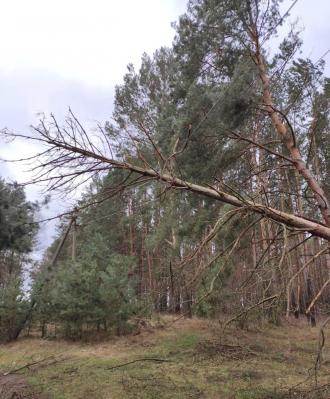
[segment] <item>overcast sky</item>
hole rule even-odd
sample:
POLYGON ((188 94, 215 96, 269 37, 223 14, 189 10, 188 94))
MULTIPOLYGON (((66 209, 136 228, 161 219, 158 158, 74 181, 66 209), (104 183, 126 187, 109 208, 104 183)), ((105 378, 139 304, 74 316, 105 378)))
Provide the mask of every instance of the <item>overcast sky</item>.
MULTIPOLYGON (((39 112, 52 112, 60 118, 65 116, 69 105, 83 122, 91 123, 96 120, 102 122, 110 117, 112 109, 114 86, 122 81, 128 62, 138 65, 143 52, 152 53, 162 45, 170 45, 174 35, 170 23, 185 11, 186 0, 31 0, 2 0, 0 4, 1 21, 0 28, 0 129, 5 127, 17 131, 23 131, 38 120, 36 116, 39 112)), ((299 25, 304 27, 304 52, 315 61, 330 48, 330 0, 300 0, 291 13, 291 21, 298 17, 300 21, 299 25)), ((14 158, 29 154, 33 148, 18 143, 7 145, 0 143, 0 158, 14 158)), ((20 181, 26 180, 20 165, 0 164, 0 174, 4 177, 20 181)), ((27 195, 32 199, 39 198, 36 188, 30 188, 27 195)), ((286 0, 282 8, 285 10, 292 4, 292 0, 286 0)), ((51 230, 46 228, 48 235, 45 242, 49 243, 51 230)))

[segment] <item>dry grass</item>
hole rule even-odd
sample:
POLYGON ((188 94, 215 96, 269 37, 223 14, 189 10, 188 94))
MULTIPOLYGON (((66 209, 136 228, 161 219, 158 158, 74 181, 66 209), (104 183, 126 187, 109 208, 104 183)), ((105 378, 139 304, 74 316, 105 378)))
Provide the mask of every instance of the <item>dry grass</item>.
MULTIPOLYGON (((318 330, 304 325, 285 325, 281 327, 269 327, 261 331, 244 332, 231 327, 224 336, 220 336, 219 324, 197 319, 183 320, 172 323, 173 319, 166 317, 161 320, 157 327, 149 327, 136 336, 123 337, 100 343, 72 343, 58 340, 22 339, 15 343, 0 347, 0 369, 5 370, 12 369, 39 359, 53 355, 58 361, 47 366, 25 369, 24 373, 27 379, 51 399, 124 398, 186 398, 243 399, 330 398, 329 391, 313 392, 305 393, 313 387, 312 373, 317 349, 318 330), (166 363, 147 361, 133 363, 126 366, 109 370, 113 366, 132 361, 142 357, 150 357, 168 359, 166 363), (295 386, 295 392, 289 390, 295 386)), ((330 384, 330 359, 326 359, 319 376, 319 385, 330 384)))

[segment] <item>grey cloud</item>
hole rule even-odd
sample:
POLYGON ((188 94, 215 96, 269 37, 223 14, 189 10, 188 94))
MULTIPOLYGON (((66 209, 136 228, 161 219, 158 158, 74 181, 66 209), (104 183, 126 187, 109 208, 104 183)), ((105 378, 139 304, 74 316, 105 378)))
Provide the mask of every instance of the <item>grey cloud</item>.
POLYGON ((112 112, 113 96, 113 89, 109 89, 92 87, 81 83, 65 79, 46 71, 30 70, 17 70, 10 73, 0 72, 0 89, 2 94, 0 100, 0 126, 15 130, 24 128, 36 122, 36 114, 41 112, 48 113, 52 112, 62 118, 67 112, 69 106, 76 112, 83 121, 92 121, 94 120, 103 121, 110 117, 112 112))

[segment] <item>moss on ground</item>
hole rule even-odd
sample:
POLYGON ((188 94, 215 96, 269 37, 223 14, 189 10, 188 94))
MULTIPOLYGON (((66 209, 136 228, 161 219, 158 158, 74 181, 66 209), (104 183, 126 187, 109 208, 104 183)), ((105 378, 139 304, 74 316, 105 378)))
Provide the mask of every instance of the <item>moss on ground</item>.
MULTIPOLYGON (((137 336, 125 337, 106 342, 94 343, 73 343, 57 340, 22 339, 15 343, 0 347, 0 369, 5 370, 18 368, 23 365, 49 357, 46 361, 22 370, 28 381, 51 399, 81 399, 94 398, 103 399, 139 398, 148 399, 154 398, 259 399, 287 399, 291 398, 326 399, 330 397, 330 385, 318 390, 314 390, 312 374, 316 355, 318 330, 305 326, 285 326, 268 328, 262 331, 246 332, 232 328, 221 338, 217 326, 202 320, 181 320, 167 327, 148 329, 137 336), (142 358, 155 358, 169 361, 139 361, 116 368, 112 368, 142 358)), ((325 386, 330 383, 329 362, 324 365, 319 375, 319 384, 325 386)))

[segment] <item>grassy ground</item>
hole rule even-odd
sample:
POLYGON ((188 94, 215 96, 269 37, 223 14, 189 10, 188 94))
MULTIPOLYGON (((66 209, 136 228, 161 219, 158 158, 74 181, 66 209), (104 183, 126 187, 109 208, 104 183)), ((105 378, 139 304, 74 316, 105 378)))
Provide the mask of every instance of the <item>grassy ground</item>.
MULTIPOLYGON (((318 391, 306 392, 313 388, 313 378, 307 378, 312 374, 317 350, 318 329, 313 329, 305 325, 269 327, 260 331, 244 332, 231 327, 225 337, 221 337, 219 326, 203 320, 181 320, 173 324, 168 317, 162 326, 144 329, 141 334, 100 343, 73 343, 57 340, 42 340, 34 338, 26 338, 0 348, 0 369, 4 370, 13 369, 52 356, 44 362, 21 370, 29 382, 51 399, 158 398, 254 399, 321 398, 328 399, 330 395, 330 387, 318 391), (152 358, 166 361, 134 361, 142 358, 152 358), (116 368, 111 368, 130 362, 135 362, 116 368)), ((324 351, 324 364, 319 375, 319 385, 330 384, 330 352, 324 351)))

